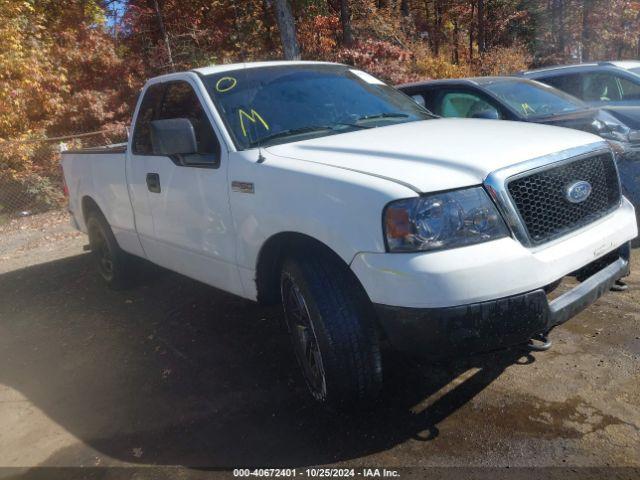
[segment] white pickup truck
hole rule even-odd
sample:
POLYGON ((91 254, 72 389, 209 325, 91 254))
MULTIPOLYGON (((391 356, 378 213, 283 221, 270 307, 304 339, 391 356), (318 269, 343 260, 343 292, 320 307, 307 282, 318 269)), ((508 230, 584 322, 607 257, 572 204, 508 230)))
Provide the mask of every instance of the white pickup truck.
POLYGON ((633 207, 622 195, 612 151, 599 137, 578 131, 541 125, 487 120, 439 119, 396 90, 364 72, 345 65, 314 62, 269 62, 208 67, 154 78, 146 84, 139 99, 128 144, 66 153, 62 161, 74 224, 87 235, 101 274, 110 285, 120 287, 128 281, 132 255, 248 299, 269 303, 281 302, 299 363, 311 393, 319 402, 351 403, 374 398, 382 383, 381 343, 414 354, 434 357, 520 344, 548 332, 596 300, 629 271, 629 241, 638 235, 633 207), (568 275, 581 283, 552 300, 547 295, 568 275))

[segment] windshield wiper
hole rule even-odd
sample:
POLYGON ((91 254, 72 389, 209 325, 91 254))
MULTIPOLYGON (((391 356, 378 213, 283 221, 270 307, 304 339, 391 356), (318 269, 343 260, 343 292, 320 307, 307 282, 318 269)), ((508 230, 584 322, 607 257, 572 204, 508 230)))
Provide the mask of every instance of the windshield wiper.
POLYGON ((383 118, 408 118, 409 116, 410 115, 404 113, 398 112, 384 112, 382 113, 369 115, 365 115, 358 118, 357 121, 372 119, 383 118))
POLYGON ((348 123, 336 123, 329 125, 325 125, 307 126, 279 131, 261 138, 250 143, 250 146, 253 147, 262 145, 266 142, 272 141, 272 140, 300 134, 324 130, 339 131, 338 126, 352 127, 359 129, 367 129, 373 127, 348 123))

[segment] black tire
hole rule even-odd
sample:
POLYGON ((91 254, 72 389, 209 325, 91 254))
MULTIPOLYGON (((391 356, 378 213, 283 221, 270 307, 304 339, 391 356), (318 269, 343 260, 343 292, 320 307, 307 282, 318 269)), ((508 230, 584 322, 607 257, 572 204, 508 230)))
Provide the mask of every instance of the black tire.
POLYGON ((372 306, 364 291, 346 265, 325 252, 307 251, 305 256, 295 255, 284 260, 281 272, 281 291, 284 314, 301 371, 312 396, 321 403, 341 408, 370 404, 379 394, 382 384, 382 362, 372 306))
POLYGON ((121 249, 118 244, 108 223, 102 214, 96 212, 89 215, 87 222, 87 228, 92 255, 100 275, 110 287, 116 290, 120 290, 126 288, 131 284, 133 276, 133 258, 121 249))

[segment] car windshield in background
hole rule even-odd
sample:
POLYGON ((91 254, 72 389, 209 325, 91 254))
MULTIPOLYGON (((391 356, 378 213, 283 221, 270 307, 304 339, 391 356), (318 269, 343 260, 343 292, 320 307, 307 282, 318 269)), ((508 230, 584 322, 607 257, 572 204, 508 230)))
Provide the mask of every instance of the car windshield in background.
POLYGON ((204 82, 212 99, 240 150, 261 146, 266 146, 370 128, 434 118, 429 112, 402 93, 363 72, 340 65, 319 65, 314 64, 240 69, 206 76, 204 82))
POLYGON ((484 87, 495 95, 515 110, 524 117, 540 117, 575 111, 584 109, 587 106, 577 99, 576 99, 550 87, 524 82, 499 82, 486 84, 484 87))

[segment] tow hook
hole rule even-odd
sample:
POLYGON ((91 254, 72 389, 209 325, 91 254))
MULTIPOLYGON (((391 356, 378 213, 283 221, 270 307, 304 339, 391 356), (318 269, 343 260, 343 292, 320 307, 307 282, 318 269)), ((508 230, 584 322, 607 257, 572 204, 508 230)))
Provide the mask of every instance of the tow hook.
POLYGON ((527 345, 527 348, 532 351, 545 351, 549 350, 552 346, 552 341, 548 337, 548 332, 544 332, 546 333, 541 333, 536 335, 530 339, 527 345))

